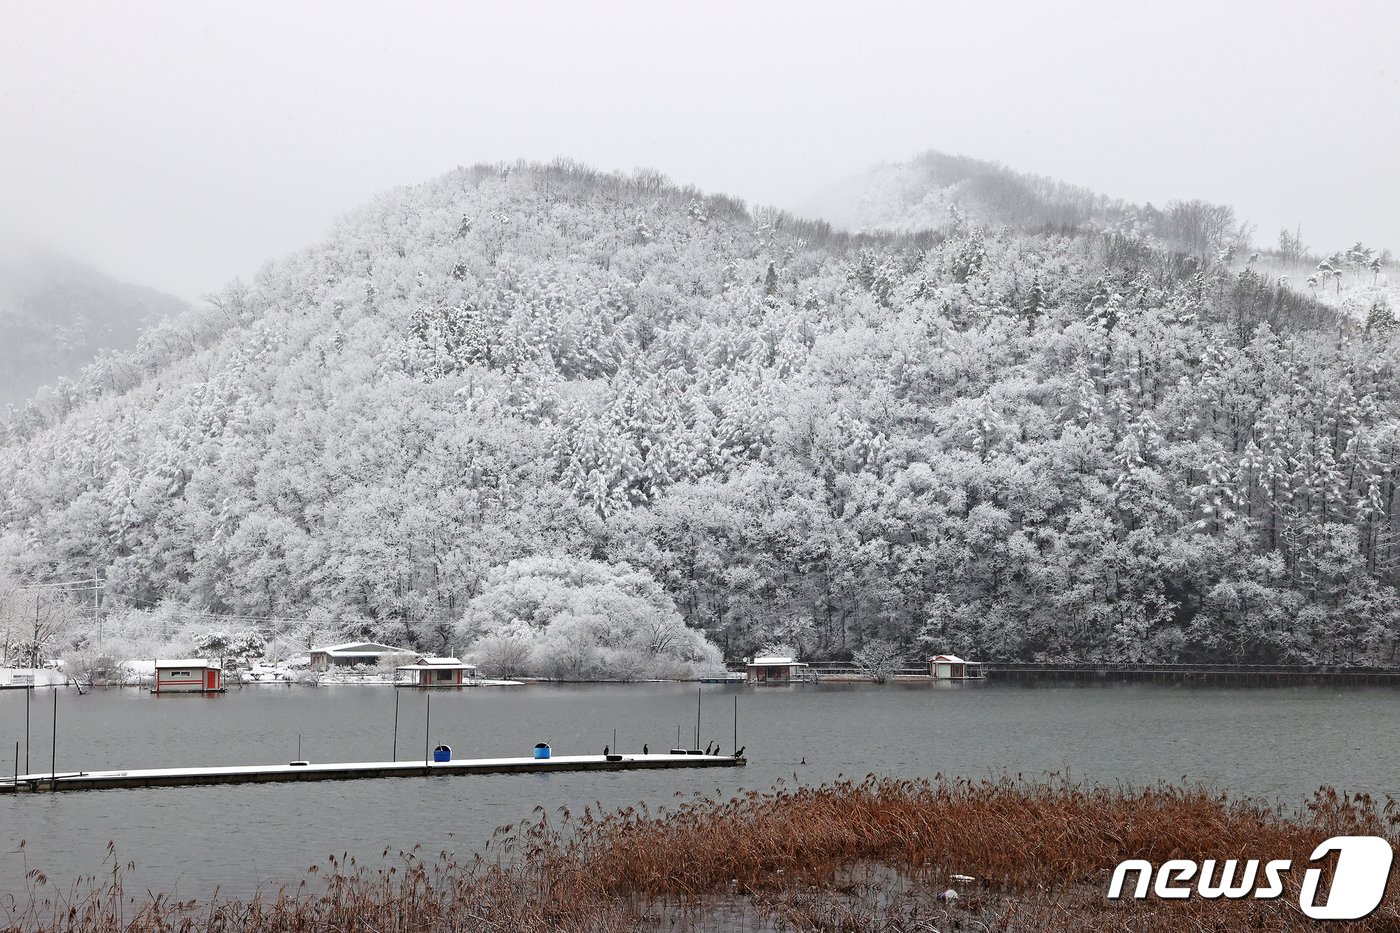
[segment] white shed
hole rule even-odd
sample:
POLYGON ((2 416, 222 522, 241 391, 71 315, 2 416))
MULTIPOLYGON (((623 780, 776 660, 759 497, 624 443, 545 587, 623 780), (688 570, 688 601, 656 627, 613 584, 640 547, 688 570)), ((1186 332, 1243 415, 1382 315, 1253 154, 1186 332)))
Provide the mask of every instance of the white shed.
POLYGON ((194 692, 200 693, 223 692, 221 661, 204 659, 157 659, 155 663, 155 675, 153 691, 157 693, 194 692))
POLYGON ((982 674, 980 662, 967 661, 955 655, 947 654, 939 654, 930 660, 930 674, 935 679, 959 679, 980 678, 982 674))

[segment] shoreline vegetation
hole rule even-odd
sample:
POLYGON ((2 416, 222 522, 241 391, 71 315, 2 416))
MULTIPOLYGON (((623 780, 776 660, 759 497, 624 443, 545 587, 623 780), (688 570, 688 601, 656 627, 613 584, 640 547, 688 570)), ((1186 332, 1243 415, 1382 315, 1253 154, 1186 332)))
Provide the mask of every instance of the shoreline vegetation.
MULTIPOLYGON (((1310 930, 1316 927, 1297 907, 1303 867, 1319 842, 1336 835, 1379 835, 1400 841, 1400 804, 1323 788, 1298 812, 1256 800, 1233 799, 1200 785, 1159 785, 1147 788, 1094 786, 1057 773, 1032 781, 1020 775, 977 781, 942 777, 913 781, 873 775, 816 786, 787 785, 719 801, 698 796, 652 812, 645 804, 605 813, 590 806, 581 814, 536 808, 531 819, 498 829, 483 853, 470 858, 385 848, 378 866, 335 855, 298 881, 242 899, 214 894, 204 902, 124 889, 123 876, 135 867, 109 844, 106 872, 61 889, 37 870, 27 871, 28 900, 0 912, 0 929, 8 933, 335 931, 479 930, 484 931, 762 930, 899 931, 1169 931, 1310 930), (1106 900, 1112 867, 1131 857, 1159 866, 1168 859, 1292 859, 1279 899, 1106 900)), ((1393 877, 1381 906, 1370 916, 1337 929, 1394 930, 1400 919, 1393 877)))
MULTIPOLYGON (((810 683, 849 684, 996 684, 1066 683, 1075 684, 1155 683, 1179 685, 1286 686, 1327 684, 1333 686, 1400 686, 1400 666, 1297 664, 1187 664, 1082 662, 1064 663, 983 663, 978 676, 954 678, 934 678, 926 665, 891 665, 881 669, 863 668, 851 662, 813 662, 808 665, 810 683)), ((225 683, 229 689, 263 686, 369 686, 419 688, 423 686, 397 673, 376 669, 322 672, 276 669, 225 669, 225 683)), ((746 685, 741 672, 715 670, 674 677, 594 678, 577 679, 525 676, 512 679, 474 678, 461 684, 433 685, 433 690, 500 686, 555 685, 618 685, 654 683, 746 685)), ((40 669, 18 669, 9 673, 54 676, 43 684, 0 683, 0 687, 53 686, 150 688, 152 677, 144 674, 83 680, 40 669)))

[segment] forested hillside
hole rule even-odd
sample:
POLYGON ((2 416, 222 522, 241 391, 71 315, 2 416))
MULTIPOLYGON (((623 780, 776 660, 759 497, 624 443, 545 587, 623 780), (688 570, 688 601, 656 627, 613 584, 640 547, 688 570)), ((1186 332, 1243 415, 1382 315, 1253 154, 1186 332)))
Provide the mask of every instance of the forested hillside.
POLYGON ((459 650, 570 617, 575 636, 606 641, 610 626, 630 625, 626 650, 648 651, 675 629, 633 637, 640 620, 676 613, 733 658, 778 641, 812 656, 838 657, 874 637, 982 658, 1361 662, 1392 659, 1398 623, 1395 479, 1400 433, 1393 335, 1386 321, 1366 329, 1265 277, 1215 260, 1232 231, 1202 226, 1188 251, 1126 215, 1112 231, 1018 232, 965 220, 944 233, 851 235, 641 175, 625 178, 562 165, 469 168, 388 195, 345 218, 324 244, 270 265, 250 285, 233 284, 209 307, 159 328, 69 409, 17 430, 0 451, 0 559, 12 583, 103 575, 110 631, 243 624, 305 640, 365 636, 459 650))
POLYGON ((0 421, 6 421, 6 406, 14 406, 16 419, 39 419, 56 404, 57 395, 78 391, 71 384, 100 351, 125 351, 134 348, 141 333, 163 317, 184 312, 185 302, 154 290, 118 282, 90 267, 51 252, 29 247, 0 246, 0 421), (23 408, 41 386, 50 386, 29 413, 23 408))

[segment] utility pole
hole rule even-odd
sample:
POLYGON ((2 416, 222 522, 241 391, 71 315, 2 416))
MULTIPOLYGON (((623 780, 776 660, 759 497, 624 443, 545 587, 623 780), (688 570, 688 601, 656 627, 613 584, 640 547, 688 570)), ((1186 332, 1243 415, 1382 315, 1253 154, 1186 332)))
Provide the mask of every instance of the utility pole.
POLYGON ((99 598, 100 588, 105 582, 94 575, 93 582, 93 612, 94 622, 96 626, 99 640, 99 657, 104 656, 103 643, 103 634, 101 621, 99 613, 99 598))
POLYGON ((36 607, 34 631, 34 638, 31 649, 31 655, 30 662, 32 668, 39 668, 39 660, 38 656, 39 650, 40 616, 40 603, 42 591, 36 590, 36 607))

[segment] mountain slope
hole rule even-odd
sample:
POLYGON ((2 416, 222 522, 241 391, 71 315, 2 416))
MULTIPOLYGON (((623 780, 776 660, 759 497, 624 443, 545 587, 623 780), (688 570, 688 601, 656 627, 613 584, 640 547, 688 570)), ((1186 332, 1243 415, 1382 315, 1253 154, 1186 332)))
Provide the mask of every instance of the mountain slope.
POLYGON ((598 639, 638 603, 661 604, 649 581, 731 657, 780 641, 807 653, 840 654, 875 636, 898 640, 912 657, 936 647, 978 657, 1366 661, 1391 654, 1398 625, 1395 478, 1400 471, 1400 400, 1390 331, 1363 333, 1325 309, 1254 274, 1192 260, 1127 229, 1073 236, 960 227, 941 238, 887 234, 856 237, 642 175, 624 178, 562 164, 475 167, 393 193, 348 216, 325 243, 271 265, 251 286, 231 285, 194 338, 145 342, 128 378, 0 451, 0 570, 29 581, 102 573, 114 628, 151 633, 170 618, 262 627, 290 638, 363 637, 458 649, 512 632, 478 627, 563 612, 598 639), (482 602, 508 590, 513 608, 493 614, 482 602))

